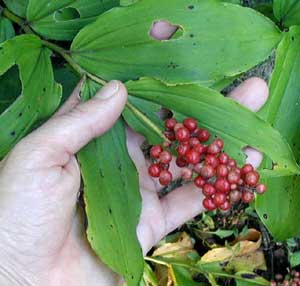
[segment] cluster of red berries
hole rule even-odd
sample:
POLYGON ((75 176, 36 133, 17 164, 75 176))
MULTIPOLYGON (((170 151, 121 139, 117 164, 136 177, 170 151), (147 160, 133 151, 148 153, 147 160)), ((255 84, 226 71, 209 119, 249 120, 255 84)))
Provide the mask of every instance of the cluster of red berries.
POLYGON ((275 280, 272 280, 270 285, 273 286, 300 286, 300 273, 297 271, 293 270, 290 274, 285 277, 281 274, 276 274, 275 276, 275 280))
POLYGON ((203 201, 203 205, 206 209, 211 211, 217 209, 224 211, 229 210, 233 204, 240 202, 249 203, 253 201, 255 196, 254 193, 263 194, 267 188, 264 184, 259 183, 259 173, 249 164, 244 165, 242 168, 238 168, 236 161, 223 152, 224 143, 222 139, 215 139, 209 144, 205 144, 211 137, 209 131, 198 127, 197 121, 192 118, 187 118, 181 123, 177 122, 175 118, 170 118, 165 121, 166 130, 165 135, 171 142, 165 142, 162 146, 158 145, 151 146, 150 155, 153 161, 148 170, 150 177, 158 178, 161 185, 166 186, 170 184, 173 179, 172 174, 169 169, 172 158, 172 154, 170 150, 176 150, 177 156, 176 162, 177 166, 181 168, 181 175, 182 179, 189 181, 193 180, 195 185, 200 188, 205 196, 203 201))

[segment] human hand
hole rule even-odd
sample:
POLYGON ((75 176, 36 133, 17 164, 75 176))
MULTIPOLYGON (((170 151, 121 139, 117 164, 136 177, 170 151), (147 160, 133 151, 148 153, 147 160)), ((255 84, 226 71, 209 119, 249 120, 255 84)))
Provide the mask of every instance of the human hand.
MULTIPOLYGON (((76 207, 77 196, 80 185, 80 172, 74 154, 92 139, 102 134, 111 127, 122 111, 127 98, 126 90, 121 83, 113 82, 107 86, 93 99, 85 103, 80 103, 79 86, 70 98, 57 114, 40 128, 22 140, 0 164, 0 285, 42 285, 49 286, 116 285, 119 278, 115 275, 93 254, 86 240, 80 214, 76 207)), ((138 168, 143 202, 141 218, 137 231, 139 240, 145 253, 166 234, 202 211, 202 194, 191 185, 187 185, 172 192, 162 199, 158 198, 157 192, 160 187, 147 175, 147 163, 139 147, 143 139, 129 130, 128 149, 138 168)), ((246 106, 255 111, 261 107, 267 98, 268 92, 266 84, 258 79, 251 79, 235 90, 231 96, 246 106)), ((248 159, 255 165, 259 164, 261 155, 252 149, 248 159)))

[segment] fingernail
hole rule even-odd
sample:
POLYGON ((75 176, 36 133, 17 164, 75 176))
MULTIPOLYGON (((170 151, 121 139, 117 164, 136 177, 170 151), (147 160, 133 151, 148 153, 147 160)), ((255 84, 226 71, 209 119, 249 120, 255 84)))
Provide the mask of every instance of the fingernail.
POLYGON ((118 81, 117 80, 113 80, 106 84, 95 96, 97 98, 103 100, 105 100, 117 94, 119 90, 120 86, 118 81))

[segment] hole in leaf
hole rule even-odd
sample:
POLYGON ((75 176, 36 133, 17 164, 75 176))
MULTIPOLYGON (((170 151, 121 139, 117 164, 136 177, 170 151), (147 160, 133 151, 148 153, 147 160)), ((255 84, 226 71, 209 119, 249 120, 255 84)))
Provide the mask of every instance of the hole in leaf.
POLYGON ((9 69, 6 73, 1 76, 0 77, 0 114, 4 111, 21 95, 22 91, 22 85, 21 81, 19 77, 19 72, 18 67, 15 65, 9 69))
POLYGON ((80 15, 77 9, 71 7, 67 7, 69 8, 66 8, 59 10, 54 13, 54 19, 57 21, 65 21, 72 20, 80 18, 80 15))
POLYGON ((180 38, 183 34, 183 28, 178 25, 171 24, 171 23, 165 20, 157 20, 159 21, 154 21, 150 29, 150 36, 155 39, 158 40, 165 40, 176 39, 180 38))

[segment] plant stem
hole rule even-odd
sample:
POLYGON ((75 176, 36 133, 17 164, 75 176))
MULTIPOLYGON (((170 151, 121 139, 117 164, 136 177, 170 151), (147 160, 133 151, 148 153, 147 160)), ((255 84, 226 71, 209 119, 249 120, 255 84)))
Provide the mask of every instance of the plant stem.
POLYGON ((55 44, 45 40, 42 40, 43 45, 47 47, 58 54, 66 60, 66 61, 77 74, 81 77, 88 74, 72 59, 72 58, 65 49, 55 44))
POLYGON ((166 142, 170 143, 170 142, 164 135, 160 129, 146 116, 138 109, 132 104, 128 101, 127 101, 126 105, 128 109, 130 109, 132 112, 134 114, 139 118, 147 125, 160 137, 166 142))
POLYGON ((18 16, 12 13, 9 9, 5 8, 4 8, 2 12, 2 15, 13 22, 17 24, 28 34, 32 34, 33 32, 28 25, 27 25, 25 20, 18 16))

